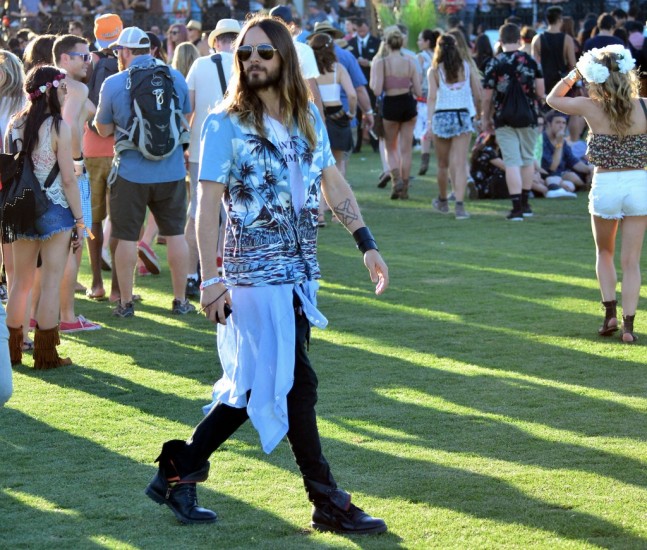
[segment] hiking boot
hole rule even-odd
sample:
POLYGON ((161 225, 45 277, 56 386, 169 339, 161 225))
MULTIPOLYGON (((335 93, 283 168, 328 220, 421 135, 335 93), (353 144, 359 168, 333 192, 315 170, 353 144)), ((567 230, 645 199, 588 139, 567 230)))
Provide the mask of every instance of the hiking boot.
POLYGON ((449 210, 448 201, 449 200, 438 197, 432 201, 432 205, 434 209, 441 213, 445 214, 449 213, 449 210))
POLYGON ((332 532, 344 534, 377 534, 385 532, 387 529, 386 523, 382 519, 372 517, 350 502, 347 510, 343 510, 330 503, 324 504, 315 504, 313 508, 312 520, 311 525, 315 530, 325 532, 332 532))
POLYGON ((198 280, 191 278, 187 278, 187 281, 185 291, 185 296, 188 298, 196 298, 200 297, 200 290, 198 280))
POLYGON ((174 299, 172 303, 172 313, 178 315, 182 315, 190 313, 194 313, 197 309, 190 303, 188 299, 180 300, 174 299))
POLYGON ((154 501, 161 505, 165 504, 170 508, 181 523, 187 524, 212 523, 217 520, 217 514, 211 510, 198 506, 196 482, 206 480, 209 469, 209 463, 204 467, 197 471, 169 484, 164 468, 160 467, 157 473, 145 490, 145 494, 154 501))
POLYGON ((112 311, 112 315, 118 317, 124 318, 128 318, 133 317, 135 313, 134 309, 134 305, 133 300, 122 305, 121 302, 118 302, 116 307, 112 311))
POLYGON ((507 220, 512 221, 523 221, 524 217, 523 211, 519 210, 520 211, 511 210, 509 214, 506 217, 507 220))

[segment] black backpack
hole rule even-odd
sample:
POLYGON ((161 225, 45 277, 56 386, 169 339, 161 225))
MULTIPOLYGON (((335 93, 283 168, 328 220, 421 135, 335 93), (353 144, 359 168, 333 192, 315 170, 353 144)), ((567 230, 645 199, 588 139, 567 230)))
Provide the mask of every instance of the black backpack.
POLYGON ((535 111, 529 103, 528 98, 524 92, 519 81, 518 73, 510 74, 510 79, 502 100, 501 108, 499 112, 495 117, 495 126, 498 128, 506 126, 514 128, 524 128, 533 126, 537 123, 535 111))
POLYGON ((188 124, 181 110, 173 79, 168 66, 155 60, 152 64, 143 66, 136 65, 129 68, 126 87, 130 92, 132 114, 128 129, 117 128, 123 135, 115 142, 115 152, 117 158, 123 150, 137 150, 148 160, 159 160, 169 157, 179 145, 188 146, 189 140, 188 124))
POLYGON ((98 106, 100 89, 103 83, 108 77, 118 73, 118 62, 114 55, 107 55, 102 52, 95 52, 99 59, 96 65, 94 66, 91 78, 88 84, 89 93, 88 97, 96 107, 98 106))

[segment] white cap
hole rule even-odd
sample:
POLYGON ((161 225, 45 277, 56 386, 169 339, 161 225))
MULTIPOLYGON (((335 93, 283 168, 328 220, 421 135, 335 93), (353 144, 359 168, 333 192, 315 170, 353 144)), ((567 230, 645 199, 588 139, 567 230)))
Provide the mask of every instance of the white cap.
POLYGON ((137 27, 127 27, 122 30, 117 41, 110 44, 109 48, 113 48, 116 46, 133 49, 142 48, 150 48, 150 39, 146 33, 141 29, 137 27))

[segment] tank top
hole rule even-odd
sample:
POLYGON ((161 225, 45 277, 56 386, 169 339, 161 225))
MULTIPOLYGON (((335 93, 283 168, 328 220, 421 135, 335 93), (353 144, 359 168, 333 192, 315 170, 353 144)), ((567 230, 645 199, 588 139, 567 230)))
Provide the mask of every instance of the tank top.
POLYGON ((341 99, 341 86, 339 82, 337 82, 337 62, 334 65, 333 79, 333 83, 327 84, 319 84, 319 89, 321 97, 322 103, 340 103, 341 99))
POLYGON ((383 87, 386 92, 393 89, 407 89, 411 87, 412 83, 411 77, 407 76, 403 77, 394 76, 386 74, 387 62, 384 58, 384 80, 383 87))
MULTIPOLYGON (((32 153, 31 157, 34 165, 34 173, 42 188, 50 172, 57 160, 56 153, 53 151, 51 143, 51 133, 54 120, 52 116, 45 120, 43 124, 45 128, 42 139, 40 139, 36 148, 32 153)), ((61 174, 59 173, 53 182, 45 191, 48 199, 52 202, 65 208, 69 207, 67 200, 63 191, 61 174)))
POLYGON ((541 52, 541 65, 544 76, 545 86, 546 91, 549 92, 562 77, 566 75, 567 67, 564 58, 564 51, 565 33, 553 33, 545 32, 540 36, 541 52))
POLYGON ((422 81, 421 85, 424 98, 428 97, 428 83, 427 74, 428 70, 431 66, 432 60, 432 56, 428 52, 423 50, 419 54, 424 60, 421 67, 422 71, 422 81))
POLYGON ((446 83, 443 69, 439 67, 439 84, 436 99, 436 103, 435 107, 436 111, 467 110, 471 118, 476 115, 476 111, 472 94, 470 82, 470 68, 468 63, 464 60, 463 66, 465 77, 463 81, 450 84, 446 83))

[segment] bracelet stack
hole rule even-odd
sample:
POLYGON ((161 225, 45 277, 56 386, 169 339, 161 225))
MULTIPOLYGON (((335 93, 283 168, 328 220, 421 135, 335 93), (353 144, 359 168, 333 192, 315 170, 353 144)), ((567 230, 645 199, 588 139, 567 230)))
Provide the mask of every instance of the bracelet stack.
POLYGON ((353 237, 355 240, 357 247, 363 254, 370 250, 374 250, 379 251, 377 244, 369 229, 365 226, 357 230, 353 233, 353 237))
POLYGON ((219 277, 214 277, 205 281, 202 282, 199 287, 201 291, 210 286, 220 283, 225 283, 225 279, 222 277, 217 276, 219 277))

